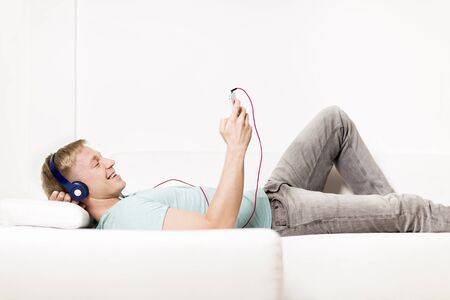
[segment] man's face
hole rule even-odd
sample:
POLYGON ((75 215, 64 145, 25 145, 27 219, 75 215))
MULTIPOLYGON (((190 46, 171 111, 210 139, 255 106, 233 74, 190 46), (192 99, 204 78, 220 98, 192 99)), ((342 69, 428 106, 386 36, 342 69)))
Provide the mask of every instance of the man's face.
POLYGON ((80 181, 86 184, 89 189, 89 196, 100 199, 110 198, 119 196, 121 192, 125 187, 126 183, 118 174, 114 176, 115 172, 114 167, 115 161, 104 157, 97 151, 91 148, 84 146, 80 152, 76 156, 75 164, 70 170, 69 174, 71 181, 80 181))

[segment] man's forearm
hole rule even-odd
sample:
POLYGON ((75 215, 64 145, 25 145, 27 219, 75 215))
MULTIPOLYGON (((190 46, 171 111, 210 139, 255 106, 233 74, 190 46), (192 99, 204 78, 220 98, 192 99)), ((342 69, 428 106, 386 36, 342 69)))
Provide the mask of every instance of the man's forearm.
POLYGON ((234 151, 227 149, 224 166, 218 187, 214 195, 213 200, 208 209, 207 218, 218 228, 234 228, 235 226, 242 200, 244 180, 244 164, 245 152, 239 151, 234 151))

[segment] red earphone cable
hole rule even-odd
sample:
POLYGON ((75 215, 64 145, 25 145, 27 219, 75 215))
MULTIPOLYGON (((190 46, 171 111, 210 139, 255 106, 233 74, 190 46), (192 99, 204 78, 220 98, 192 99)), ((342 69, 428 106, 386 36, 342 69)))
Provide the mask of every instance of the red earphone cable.
MULTIPOLYGON (((238 89, 244 92, 249 100, 252 108, 252 114, 254 125, 255 130, 259 141, 260 149, 260 160, 257 178, 257 181, 255 193, 254 206, 251 216, 242 228, 246 227, 252 218, 255 212, 256 208, 257 197, 259 182, 260 173, 262 162, 263 154, 262 145, 256 125, 254 114, 254 109, 252 101, 250 97, 247 92, 243 89, 238 87, 239 88, 235 88, 232 90, 236 90, 238 89)), ((177 179, 169 179, 165 181, 164 181, 153 187, 154 188, 155 188, 160 185, 169 181, 174 180, 182 182, 191 186, 195 186, 193 185, 188 183, 177 179)), ((204 196, 208 206, 209 206, 209 202, 205 192, 204 191, 201 186, 199 186, 204 196)))

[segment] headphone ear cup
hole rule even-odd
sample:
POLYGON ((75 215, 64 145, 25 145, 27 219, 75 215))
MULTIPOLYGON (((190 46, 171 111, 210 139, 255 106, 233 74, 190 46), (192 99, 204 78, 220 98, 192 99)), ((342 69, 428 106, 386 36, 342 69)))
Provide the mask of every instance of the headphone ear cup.
POLYGON ((72 183, 72 188, 70 192, 69 193, 72 199, 74 200, 81 201, 88 197, 89 193, 89 189, 88 189, 87 185, 82 182, 78 181, 76 181, 72 183))

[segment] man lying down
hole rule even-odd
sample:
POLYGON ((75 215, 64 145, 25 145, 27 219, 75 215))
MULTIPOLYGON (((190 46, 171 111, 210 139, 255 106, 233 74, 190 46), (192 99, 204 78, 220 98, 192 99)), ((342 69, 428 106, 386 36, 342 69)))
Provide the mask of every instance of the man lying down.
MULTIPOLYGON (((102 156, 100 152, 88 146, 83 138, 63 147, 55 153, 53 158, 54 166, 69 182, 80 181, 88 187, 88 196, 82 201, 73 200, 63 186, 51 172, 49 164, 53 154, 48 155, 43 165, 41 176, 43 189, 49 200, 65 201, 74 203, 84 208, 95 221, 94 226, 99 229, 152 229, 156 230, 167 229, 196 229, 229 228, 241 227, 245 225, 253 211, 254 195, 254 189, 243 193, 244 171, 244 158, 251 136, 252 131, 248 121, 248 114, 237 100, 234 106, 230 118, 221 119, 220 132, 227 145, 226 159, 222 175, 218 188, 202 187, 208 198, 209 208, 200 187, 177 186, 158 187, 140 191, 124 196, 122 192, 126 185, 125 181, 114 169, 115 161, 102 156)), ((246 228, 255 227, 271 227, 271 210, 268 198, 261 187, 258 191, 257 208, 246 228)))
POLYGON ((230 117, 221 119, 219 130, 227 146, 223 169, 218 188, 204 188, 210 202, 208 207, 201 189, 182 186, 161 187, 140 191, 125 196, 121 193, 127 184, 114 170, 114 161, 102 156, 100 152, 85 145, 85 140, 78 140, 63 147, 46 158, 42 168, 42 186, 49 200, 74 202, 84 208, 95 221, 93 227, 100 229, 137 229, 170 230, 235 228, 265 227, 275 230, 282 236, 327 233, 374 232, 435 232, 450 231, 450 207, 435 203, 418 195, 395 192, 365 145, 354 123, 344 111, 335 105, 322 109, 295 138, 284 153, 263 188, 258 190, 257 206, 251 221, 246 224, 253 212, 254 190, 243 192, 245 154, 253 132, 244 108, 240 106, 240 100, 235 100, 230 117), (73 200, 51 170, 49 164, 52 158, 56 169, 70 182, 79 181, 85 184, 88 190, 87 196, 81 201, 73 200), (333 163, 354 194, 346 195, 322 192, 333 163))

